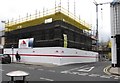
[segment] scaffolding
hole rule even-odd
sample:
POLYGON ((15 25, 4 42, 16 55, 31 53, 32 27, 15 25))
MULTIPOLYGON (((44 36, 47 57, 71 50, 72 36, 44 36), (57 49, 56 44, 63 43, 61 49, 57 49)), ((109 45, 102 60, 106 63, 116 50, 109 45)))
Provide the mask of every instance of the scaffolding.
POLYGON ((30 14, 29 16, 27 13, 27 16, 23 18, 18 17, 20 18, 16 20, 11 19, 13 20, 7 22, 5 25, 5 29, 6 33, 8 31, 12 31, 18 29, 25 28, 31 26, 33 26, 44 23, 45 22, 45 18, 46 19, 52 18, 52 21, 61 20, 71 24, 74 26, 83 30, 87 30, 87 31, 91 30, 91 25, 87 23, 83 20, 82 20, 74 15, 75 14, 70 13, 69 10, 67 10, 60 6, 56 7, 53 9, 44 11, 46 10, 44 9, 43 8, 43 12, 39 12, 41 11, 37 12, 36 10, 36 13, 32 15, 30 14))

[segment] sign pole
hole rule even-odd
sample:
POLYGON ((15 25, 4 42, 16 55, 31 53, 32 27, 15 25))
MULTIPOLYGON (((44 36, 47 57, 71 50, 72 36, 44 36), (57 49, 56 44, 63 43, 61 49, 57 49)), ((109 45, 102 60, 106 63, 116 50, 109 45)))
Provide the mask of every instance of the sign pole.
POLYGON ((12 63, 14 58, 13 56, 14 54, 14 48, 12 44, 12 63))

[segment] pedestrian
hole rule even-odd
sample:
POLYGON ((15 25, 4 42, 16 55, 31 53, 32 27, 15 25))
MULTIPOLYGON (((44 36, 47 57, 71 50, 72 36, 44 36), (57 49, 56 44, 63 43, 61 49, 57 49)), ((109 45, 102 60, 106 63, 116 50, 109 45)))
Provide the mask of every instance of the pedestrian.
POLYGON ((16 56, 17 63, 18 61, 19 63, 21 58, 20 55, 18 54, 18 50, 15 56, 16 56))

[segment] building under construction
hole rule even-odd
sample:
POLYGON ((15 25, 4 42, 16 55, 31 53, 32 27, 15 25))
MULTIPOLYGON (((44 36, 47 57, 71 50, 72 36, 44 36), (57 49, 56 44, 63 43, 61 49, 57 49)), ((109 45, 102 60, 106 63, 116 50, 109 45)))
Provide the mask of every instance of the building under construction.
POLYGON ((57 7, 54 9, 48 11, 40 12, 39 12, 33 15, 27 15, 27 17, 26 18, 22 18, 14 21, 13 20, 6 23, 5 32, 5 48, 11 48, 12 46, 15 48, 19 48, 18 45, 19 47, 18 43, 20 39, 34 38, 33 47, 33 48, 42 47, 61 47, 74 48, 86 50, 92 50, 93 46, 93 42, 97 41, 90 36, 93 36, 89 33, 91 30, 90 25, 81 20, 73 15, 68 11, 61 7, 57 7))
POLYGON ((46 63, 58 65, 64 65, 69 64, 80 63, 97 62, 98 60, 98 53, 91 51, 93 46, 92 43, 92 42, 97 40, 94 40, 89 33, 90 30, 91 32, 90 26, 86 23, 75 17, 75 15, 73 15, 61 7, 59 6, 52 10, 41 13, 42 12, 37 13, 34 15, 27 15, 27 17, 25 18, 20 19, 16 21, 8 22, 6 25, 5 39, 5 43, 4 54, 10 54, 12 58, 12 62, 16 62, 16 59, 14 55, 15 55, 17 51, 19 53, 21 57, 21 61, 27 63, 46 63))

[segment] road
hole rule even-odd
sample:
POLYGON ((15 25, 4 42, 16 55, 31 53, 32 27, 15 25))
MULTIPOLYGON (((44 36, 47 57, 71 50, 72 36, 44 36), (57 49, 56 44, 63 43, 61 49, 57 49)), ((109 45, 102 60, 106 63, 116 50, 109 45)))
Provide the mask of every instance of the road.
MULTIPOLYGON (((107 75, 107 74, 103 72, 104 68, 108 66, 109 64, 110 66, 110 62, 96 62, 98 63, 94 63, 78 64, 74 64, 62 66, 49 66, 51 67, 42 65, 39 66, 35 65, 15 64, 16 63, 12 64, 4 64, 0 65, 3 67, 0 70, 1 72, 2 70, 2 80, 4 81, 8 81, 11 79, 5 75, 9 72, 12 71, 20 70, 28 72, 30 74, 26 79, 29 81, 118 81, 119 77, 110 75, 107 75)), ((19 79, 21 78, 17 78, 15 79, 19 79)))

